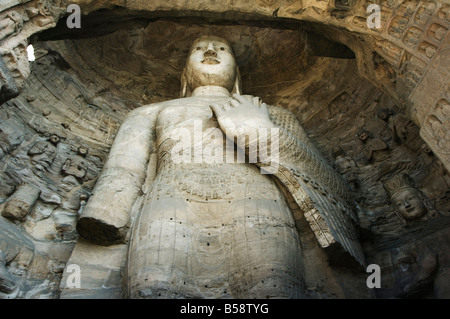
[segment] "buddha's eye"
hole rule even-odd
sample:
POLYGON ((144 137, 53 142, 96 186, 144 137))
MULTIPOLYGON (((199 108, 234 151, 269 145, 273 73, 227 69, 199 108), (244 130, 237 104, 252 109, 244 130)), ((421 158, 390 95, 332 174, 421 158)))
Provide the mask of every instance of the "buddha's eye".
POLYGON ((223 51, 226 49, 224 47, 220 47, 220 50, 223 51))
POLYGON ((197 47, 196 50, 201 50, 201 47, 197 47))

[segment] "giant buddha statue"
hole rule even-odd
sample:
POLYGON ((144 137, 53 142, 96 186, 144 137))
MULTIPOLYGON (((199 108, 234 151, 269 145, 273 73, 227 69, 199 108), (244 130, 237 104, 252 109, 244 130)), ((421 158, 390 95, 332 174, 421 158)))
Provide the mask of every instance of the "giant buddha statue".
POLYGON ((97 244, 106 245, 128 242, 124 290, 127 298, 300 298, 304 296, 303 254, 297 225, 303 221, 308 224, 322 249, 340 249, 363 265, 364 257, 358 239, 357 206, 351 196, 351 191, 339 174, 334 171, 310 140, 293 114, 282 107, 268 105, 257 97, 241 94, 240 76, 231 45, 227 40, 213 36, 203 36, 193 43, 182 75, 181 98, 140 107, 130 112, 120 127, 101 175, 77 224, 80 235, 97 244))

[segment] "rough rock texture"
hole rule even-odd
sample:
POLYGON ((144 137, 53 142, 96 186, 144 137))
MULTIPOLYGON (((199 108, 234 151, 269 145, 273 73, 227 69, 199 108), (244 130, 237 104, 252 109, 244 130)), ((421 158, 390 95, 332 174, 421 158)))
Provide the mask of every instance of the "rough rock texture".
POLYGON ((82 29, 68 29, 63 18, 67 2, 44 0, 25 1, 9 0, 0 4, 0 208, 2 212, 0 250, 0 295, 6 298, 121 297, 121 270, 125 262, 124 246, 98 247, 78 237, 75 227, 76 219, 89 197, 119 127, 127 113, 141 105, 178 98, 180 88, 179 79, 190 43, 200 34, 211 33, 226 37, 234 46, 242 77, 244 93, 262 97, 266 103, 282 106, 292 111, 322 152, 352 186, 361 211, 362 243, 368 262, 381 265, 382 288, 368 291, 365 285, 367 274, 314 264, 314 256, 310 258, 313 270, 305 280, 310 298, 361 297, 402 298, 411 296, 449 298, 450 214, 449 138, 450 126, 448 56, 449 3, 445 1, 381 1, 382 29, 368 29, 366 23, 368 1, 199 1, 72 1, 81 5, 82 29), (409 176, 408 187, 416 189, 427 212, 417 220, 405 221, 393 206, 396 198, 391 191, 401 174, 409 176), (70 274, 62 272, 68 264, 85 264, 81 289, 68 289, 66 282, 70 274), (25 48, 30 41, 34 44, 37 60, 28 64, 25 48), (39 195, 19 196, 25 184, 40 190, 39 195), (93 255, 110 262, 110 268, 99 267, 93 255), (379 109, 386 109, 387 118, 379 118, 379 109), (24 242, 18 250, 16 242, 24 242))

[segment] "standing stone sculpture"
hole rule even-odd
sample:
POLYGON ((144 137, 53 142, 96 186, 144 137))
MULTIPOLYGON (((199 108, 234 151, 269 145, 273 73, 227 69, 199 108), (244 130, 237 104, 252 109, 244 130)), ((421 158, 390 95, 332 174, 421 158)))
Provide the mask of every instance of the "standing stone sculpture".
POLYGON ((350 157, 344 155, 346 155, 344 151, 340 146, 333 147, 333 156, 335 160, 334 164, 336 169, 346 180, 353 191, 358 187, 358 178, 356 173, 358 166, 355 161, 350 157))
POLYGON ((377 137, 373 137, 370 132, 362 128, 362 129, 358 130, 357 135, 359 139, 362 143, 362 156, 368 163, 375 162, 379 162, 384 160, 389 157, 389 152, 388 154, 389 149, 388 145, 381 139, 377 137))
POLYGON ((302 253, 296 222, 306 219, 320 244, 326 251, 345 251, 363 265, 364 257, 358 238, 357 208, 347 185, 320 154, 292 113, 280 107, 266 105, 260 98, 241 94, 239 73, 231 45, 221 37, 205 36, 196 40, 191 48, 182 77, 182 98, 140 107, 129 114, 118 132, 105 165, 93 192, 77 224, 79 234, 97 244, 106 245, 128 242, 128 251, 124 290, 127 298, 273 298, 299 298, 304 296, 302 253), (285 196, 290 196, 297 207, 295 216, 291 211, 285 196))
MULTIPOLYGON (((32 163, 37 169, 43 171, 47 171, 51 165, 57 154, 57 150, 56 146, 52 143, 47 141, 39 141, 28 151, 28 155, 30 156, 32 163)), ((49 140, 51 140, 55 137, 53 137, 49 140)))
POLYGON ((419 134, 419 130, 417 126, 410 120, 401 114, 396 114, 390 109, 379 109, 377 112, 377 116, 382 120, 386 122, 388 127, 390 130, 394 141, 399 144, 403 144, 412 150, 416 151, 420 149, 423 144, 420 138, 418 138, 419 134))

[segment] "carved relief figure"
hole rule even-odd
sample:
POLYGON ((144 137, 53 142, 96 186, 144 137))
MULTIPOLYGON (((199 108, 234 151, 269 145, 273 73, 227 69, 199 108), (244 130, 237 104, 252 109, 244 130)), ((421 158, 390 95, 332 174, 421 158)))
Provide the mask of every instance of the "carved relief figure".
POLYGON ((83 180, 87 173, 87 161, 83 158, 79 156, 73 156, 65 161, 65 162, 62 169, 65 175, 70 175, 75 177, 80 180, 83 180))
POLYGON ((7 13, 6 14, 6 15, 1 17, 0 24, 0 40, 4 39, 9 36, 17 34, 20 32, 23 26, 23 20, 20 14, 15 11, 11 11, 7 13))
POLYGON ((14 121, 8 120, 4 120, 0 125, 0 160, 6 155, 15 149, 21 144, 24 139, 23 133, 20 132, 14 121))
POLYGON ((367 162, 374 162, 381 161, 385 159, 389 156, 388 152, 389 148, 387 144, 381 139, 377 137, 373 137, 371 133, 363 128, 357 131, 357 136, 362 143, 362 148, 361 157, 367 162))
POLYGON ((398 248, 393 251, 393 259, 394 271, 396 279, 395 284, 395 296, 400 298, 415 297, 421 294, 425 294, 429 291, 432 291, 433 283, 435 280, 436 274, 439 267, 438 257, 436 253, 429 248, 423 241, 417 241, 398 248))
POLYGON ((0 252, 0 293, 4 293, 8 294, 12 293, 15 289, 17 285, 17 280, 8 270, 6 266, 7 263, 6 256, 1 249, 0 252))
POLYGON ((337 170, 340 174, 344 176, 347 181, 354 191, 358 186, 358 178, 356 172, 358 168, 357 164, 351 157, 345 156, 345 153, 341 147, 337 146, 333 150, 333 155, 335 159, 335 165, 337 170))
POLYGON ((304 296, 302 253, 295 221, 306 219, 322 249, 339 246, 364 265, 364 257, 359 243, 356 210, 349 188, 338 173, 333 170, 311 142, 295 117, 285 109, 264 104, 260 98, 240 94, 240 77, 231 45, 222 38, 208 36, 197 39, 192 46, 182 76, 182 98, 144 106, 131 112, 124 121, 117 135, 102 173, 77 225, 78 233, 96 243, 106 245, 125 242, 131 227, 127 261, 125 295, 130 298, 189 298, 194 297, 221 298, 298 298, 304 296), (298 207, 294 217, 282 192, 289 193, 298 207))
POLYGON ((77 154, 70 157, 66 159, 62 168, 64 175, 69 176, 73 176, 81 183, 94 179, 98 174, 98 169, 95 162, 97 162, 97 158, 89 157, 88 155, 89 149, 85 146, 79 146, 77 149, 77 154))
POLYGON ((423 144, 419 136, 419 130, 417 126, 410 120, 401 114, 395 114, 392 110, 388 109, 381 109, 377 111, 378 117, 386 122, 392 134, 392 138, 396 143, 405 145, 412 150, 417 151, 423 144))
POLYGON ((388 125, 388 120, 391 115, 393 115, 393 111, 391 109, 387 108, 378 108, 376 111, 376 117, 373 122, 376 124, 372 125, 376 127, 374 131, 376 135, 380 137, 384 141, 391 147, 392 147, 392 143, 394 139, 392 132, 388 125))
POLYGON ((35 248, 30 239, 16 228, 15 226, 8 222, 2 217, 0 217, 0 298, 10 297, 14 298, 20 291, 25 281, 27 273, 35 256, 35 248))
POLYGON ((392 202, 392 205, 399 219, 405 224, 418 219, 428 217, 436 217, 438 214, 430 201, 423 192, 415 188, 412 179, 406 174, 401 174, 384 183, 384 186, 390 197, 392 202))
POLYGON ((31 161, 33 165, 35 165, 36 169, 43 171, 47 171, 53 162, 57 154, 57 150, 56 146, 59 141, 59 137, 56 135, 52 135, 48 141, 39 141, 28 151, 28 155, 31 157, 31 161))

